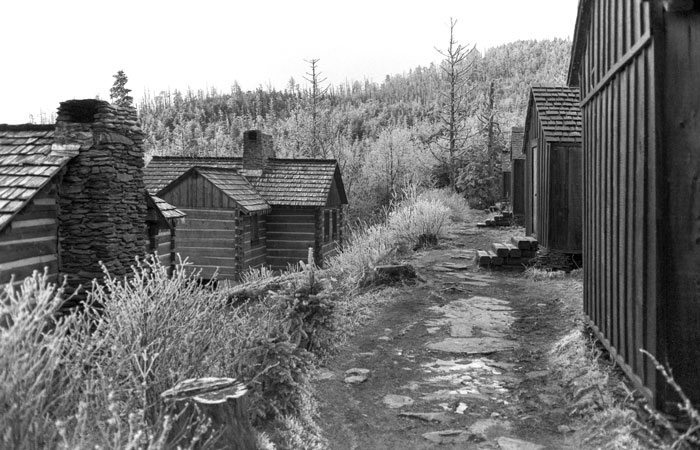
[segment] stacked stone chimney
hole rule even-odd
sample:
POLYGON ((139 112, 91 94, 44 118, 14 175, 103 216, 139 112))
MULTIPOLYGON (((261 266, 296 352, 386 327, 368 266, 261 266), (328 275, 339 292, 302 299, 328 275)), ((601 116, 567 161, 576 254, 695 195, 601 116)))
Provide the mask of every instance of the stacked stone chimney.
POLYGON ((143 179, 143 134, 138 124, 136 110, 131 107, 121 107, 98 100, 70 100, 60 104, 56 126, 54 151, 74 150, 77 154, 68 165, 59 189, 59 271, 69 277, 69 284, 89 286, 91 278, 99 278, 103 275, 98 262, 103 262, 112 276, 126 276, 135 257, 145 254, 147 244, 145 187, 143 179))
POLYGON ((274 158, 274 153, 272 136, 264 133, 260 130, 249 130, 244 132, 243 139, 243 174, 246 176, 261 176, 264 168, 269 158, 274 158))

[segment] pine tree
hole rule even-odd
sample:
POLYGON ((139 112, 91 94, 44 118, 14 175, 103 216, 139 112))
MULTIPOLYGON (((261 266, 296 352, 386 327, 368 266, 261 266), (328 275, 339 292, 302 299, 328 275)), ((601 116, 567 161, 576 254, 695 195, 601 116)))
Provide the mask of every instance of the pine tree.
POLYGON ((128 81, 128 78, 123 70, 119 70, 116 75, 112 75, 115 80, 110 92, 110 98, 113 104, 120 106, 133 106, 133 97, 128 94, 132 91, 125 86, 128 81))

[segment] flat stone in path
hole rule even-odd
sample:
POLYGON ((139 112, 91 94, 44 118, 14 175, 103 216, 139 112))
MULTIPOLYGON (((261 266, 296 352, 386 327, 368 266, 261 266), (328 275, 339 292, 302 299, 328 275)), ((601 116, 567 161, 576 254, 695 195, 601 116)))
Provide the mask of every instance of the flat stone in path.
POLYGON ((432 422, 447 423, 455 420, 444 412, 403 412, 398 415, 402 417, 414 418, 428 422, 432 422))
POLYGON ((411 406, 414 402, 412 398, 405 396, 389 394, 383 398, 383 403, 388 407, 392 409, 396 409, 401 408, 407 406, 411 406))
POLYGON ((442 341, 427 344, 426 347, 431 350, 456 354, 489 354, 504 351, 515 349, 516 345, 515 341, 500 338, 490 337, 483 337, 475 338, 447 338, 442 341))
POLYGON ((512 438, 506 437, 501 437, 496 440, 501 450, 543 450, 545 447, 541 445, 530 442, 512 438))
POLYGON ((445 430, 441 431, 438 431, 426 433, 421 436, 430 441, 438 444, 459 443, 467 442, 471 435, 467 432, 460 430, 445 430))

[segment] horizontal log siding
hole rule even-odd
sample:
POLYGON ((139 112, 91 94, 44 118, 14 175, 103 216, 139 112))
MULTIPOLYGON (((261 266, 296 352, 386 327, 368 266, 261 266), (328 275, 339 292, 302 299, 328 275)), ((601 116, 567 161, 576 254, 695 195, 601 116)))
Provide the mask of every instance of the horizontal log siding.
POLYGON ((58 258, 57 203, 55 197, 55 187, 52 183, 41 191, 12 221, 0 234, 0 284, 8 283, 14 273, 16 283, 32 274, 33 270, 44 271, 44 267, 48 267, 48 273, 56 280, 58 273, 58 258))
POLYGON ((638 0, 595 0, 591 2, 591 18, 579 74, 581 91, 583 120, 584 233, 584 310, 595 332, 627 374, 650 399, 658 392, 659 384, 654 368, 638 351, 645 348, 663 359, 657 333, 658 277, 659 261, 657 257, 657 195, 655 106, 654 43, 649 40, 650 26, 649 3, 638 0))
POLYGON ((244 229, 243 238, 243 264, 242 269, 245 270, 252 267, 256 268, 265 265, 267 262, 266 224, 265 215, 258 215, 258 228, 259 238, 257 242, 252 242, 251 221, 251 216, 245 215, 242 220, 244 229))
POLYGON ((179 208, 186 214, 186 218, 178 226, 175 237, 175 250, 183 259, 187 257, 195 269, 201 269, 201 279, 211 279, 217 269, 219 279, 235 279, 238 272, 236 224, 238 218, 235 210, 204 210, 179 208))
POLYGON ((307 261, 308 247, 315 247, 316 228, 315 223, 315 208, 282 208, 276 207, 266 217, 266 228, 267 262, 273 269, 284 269, 289 264, 296 264, 300 261, 307 261))
POLYGON ((174 250, 173 245, 173 234, 170 228, 160 228, 155 238, 156 249, 160 263, 164 266, 170 267, 174 264, 173 253, 174 250))

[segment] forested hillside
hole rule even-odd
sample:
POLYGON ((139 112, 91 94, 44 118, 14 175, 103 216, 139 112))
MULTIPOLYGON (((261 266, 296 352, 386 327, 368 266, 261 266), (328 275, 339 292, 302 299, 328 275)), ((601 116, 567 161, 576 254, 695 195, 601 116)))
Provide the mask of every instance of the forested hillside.
POLYGON ((351 218, 369 218, 389 202, 392 196, 408 183, 449 183, 448 161, 456 161, 456 188, 463 192, 474 206, 481 206, 496 199, 495 178, 499 170, 499 153, 507 143, 510 127, 523 125, 529 87, 533 84, 564 84, 571 44, 569 40, 555 39, 538 41, 518 41, 487 50, 484 54, 467 51, 466 102, 462 105, 464 134, 457 159, 447 159, 440 141, 445 132, 441 114, 444 110, 444 94, 449 87, 445 79, 444 63, 411 69, 406 73, 386 77, 384 82, 354 81, 339 85, 329 85, 322 80, 323 61, 315 62, 314 71, 291 79, 283 91, 260 87, 253 91, 242 91, 235 81, 229 92, 208 91, 168 92, 145 96, 138 106, 143 128, 147 136, 147 150, 150 155, 200 155, 233 156, 240 155, 242 131, 257 127, 273 135, 277 156, 335 158, 339 161, 350 200, 351 218))

